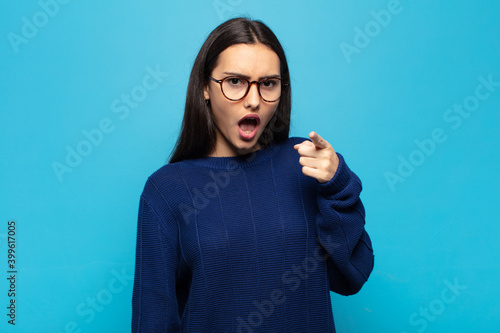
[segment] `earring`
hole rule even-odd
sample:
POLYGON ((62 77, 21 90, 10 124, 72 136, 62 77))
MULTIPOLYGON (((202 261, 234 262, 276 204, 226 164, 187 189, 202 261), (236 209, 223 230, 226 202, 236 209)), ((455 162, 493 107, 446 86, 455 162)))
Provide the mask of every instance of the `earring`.
POLYGON ((206 99, 205 102, 207 106, 209 105, 210 101, 209 99, 206 99))

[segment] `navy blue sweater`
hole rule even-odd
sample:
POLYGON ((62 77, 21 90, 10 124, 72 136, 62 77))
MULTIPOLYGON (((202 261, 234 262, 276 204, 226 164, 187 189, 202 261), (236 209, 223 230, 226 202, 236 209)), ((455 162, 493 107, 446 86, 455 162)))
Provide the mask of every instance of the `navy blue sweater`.
POLYGON ((303 142, 305 138, 293 137, 280 144, 236 157, 208 157, 164 165, 149 177, 140 198, 137 237, 135 275, 132 302, 132 332, 335 332, 330 296, 330 291, 345 295, 357 293, 365 282, 373 269, 374 258, 370 239, 364 228, 365 211, 359 197, 362 188, 360 180, 348 167, 340 153, 338 170, 330 181, 322 184, 313 178, 302 174, 298 153, 292 145, 303 142))

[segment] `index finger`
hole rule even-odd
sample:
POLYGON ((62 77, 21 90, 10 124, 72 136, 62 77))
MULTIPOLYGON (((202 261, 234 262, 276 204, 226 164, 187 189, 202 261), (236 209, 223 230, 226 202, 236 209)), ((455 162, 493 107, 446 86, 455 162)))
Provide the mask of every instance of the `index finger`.
POLYGON ((311 140, 317 148, 327 148, 328 146, 328 145, 327 141, 323 139, 320 135, 313 131, 309 133, 309 136, 311 140))

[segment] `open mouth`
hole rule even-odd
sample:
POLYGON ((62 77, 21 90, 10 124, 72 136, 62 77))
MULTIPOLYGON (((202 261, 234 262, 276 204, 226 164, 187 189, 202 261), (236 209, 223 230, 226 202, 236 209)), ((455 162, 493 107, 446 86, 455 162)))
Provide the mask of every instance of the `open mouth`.
POLYGON ((258 115, 252 114, 248 114, 241 119, 238 124, 240 134, 243 139, 250 140, 254 137, 256 133, 260 123, 260 118, 258 115))
POLYGON ((243 132, 247 133, 251 133, 257 126, 258 124, 258 120, 255 118, 251 117, 243 119, 239 122, 239 126, 243 132))

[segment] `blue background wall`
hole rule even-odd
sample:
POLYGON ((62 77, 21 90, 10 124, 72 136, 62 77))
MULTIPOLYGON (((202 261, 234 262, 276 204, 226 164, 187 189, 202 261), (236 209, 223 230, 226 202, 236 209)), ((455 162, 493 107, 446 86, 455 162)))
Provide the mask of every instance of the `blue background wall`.
POLYGON ((189 72, 197 52, 209 32, 227 18, 243 15, 266 22, 275 32, 285 47, 291 71, 293 94, 291 136, 305 136, 314 129, 342 153, 364 184, 362 197, 367 213, 367 229, 373 241, 377 261, 370 280, 358 295, 347 297, 331 294, 338 332, 498 332, 500 328, 499 194, 500 46, 500 2, 492 1, 379 0, 375 1, 265 1, 235 0, 205 1, 41 1, 3 1, 0 5, 1 31, 0 100, 0 258, 1 332, 129 332, 138 199, 147 177, 165 162, 179 132, 189 72), (16 221, 16 326, 8 325, 7 222, 16 221))

